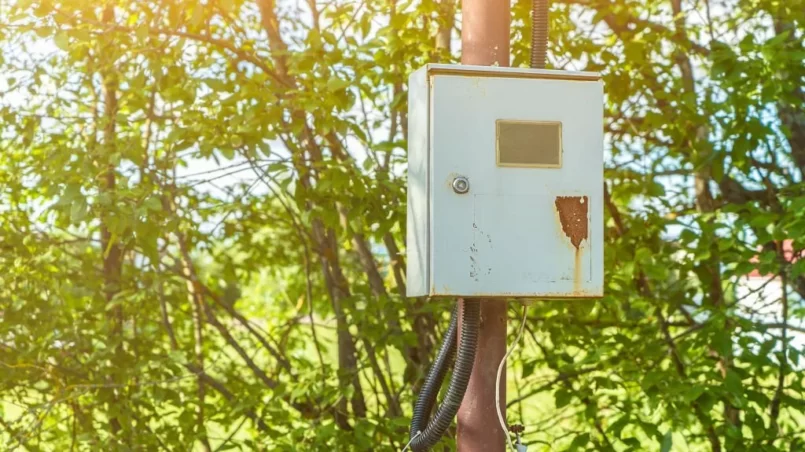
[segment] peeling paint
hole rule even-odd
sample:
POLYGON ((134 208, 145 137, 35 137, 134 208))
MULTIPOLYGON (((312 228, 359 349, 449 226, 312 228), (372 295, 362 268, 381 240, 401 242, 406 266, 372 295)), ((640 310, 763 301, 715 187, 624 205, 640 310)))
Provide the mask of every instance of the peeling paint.
POLYGON ((477 235, 479 234, 483 235, 483 230, 482 232, 475 221, 474 221, 472 225, 473 231, 473 241, 470 247, 470 259, 471 260, 469 277, 476 282, 480 282, 480 277, 482 273, 482 270, 477 258, 478 258, 479 251, 478 246, 476 240, 477 235))
POLYGON ((581 242, 588 239, 588 214, 589 202, 587 196, 558 196, 555 200, 555 205, 559 215, 559 219, 564 233, 570 240, 572 244, 578 252, 581 242))
POLYGON ((486 93, 485 82, 482 77, 473 77, 472 80, 475 89, 475 93, 480 97, 486 97, 486 93))
POLYGON ((477 260, 478 250, 474 242, 470 248, 470 270, 469 275, 475 282, 479 282, 480 267, 477 260))

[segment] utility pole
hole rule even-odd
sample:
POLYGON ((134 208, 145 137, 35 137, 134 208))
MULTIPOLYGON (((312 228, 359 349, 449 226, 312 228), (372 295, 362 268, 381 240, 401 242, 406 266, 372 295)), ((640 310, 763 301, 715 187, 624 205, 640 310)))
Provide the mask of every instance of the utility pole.
MULTIPOLYGON (((497 367, 506 352, 507 312, 507 304, 505 300, 491 299, 482 299, 480 305, 481 319, 476 356, 468 387, 457 415, 457 452, 504 452, 506 447, 506 432, 502 430, 498 420, 495 404, 495 388, 497 367)), ((500 406, 505 420, 506 404, 506 371, 504 367, 500 384, 500 406)), ((469 0, 478 3, 484 0, 469 0)))
MULTIPOLYGON (((495 404, 495 389, 497 367, 506 352, 507 316, 507 304, 505 300, 485 299, 481 301, 481 319, 477 350, 468 388, 457 415, 457 451, 462 452, 504 452, 506 447, 506 433, 499 424, 495 404)), ((510 0, 462 0, 462 64, 509 67, 510 57, 510 0)), ((504 368, 500 390, 501 411, 505 420, 506 381, 504 368)))

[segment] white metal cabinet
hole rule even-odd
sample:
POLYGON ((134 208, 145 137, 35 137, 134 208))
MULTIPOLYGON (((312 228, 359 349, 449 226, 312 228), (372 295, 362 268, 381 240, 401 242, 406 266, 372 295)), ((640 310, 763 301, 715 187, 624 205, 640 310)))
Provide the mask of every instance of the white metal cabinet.
POLYGON ((409 296, 456 296, 575 298, 597 297, 603 295, 603 87, 599 74, 531 69, 446 65, 428 65, 410 75, 409 86, 407 286, 409 296), (469 191, 461 194, 454 189, 454 179, 461 177, 469 181, 469 191))

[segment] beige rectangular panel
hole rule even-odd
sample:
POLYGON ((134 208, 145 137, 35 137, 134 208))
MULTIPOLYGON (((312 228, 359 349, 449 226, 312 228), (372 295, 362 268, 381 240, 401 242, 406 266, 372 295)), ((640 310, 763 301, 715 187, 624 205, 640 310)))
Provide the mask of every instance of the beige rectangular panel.
POLYGON ((496 150, 498 166, 523 167, 562 168, 562 123, 558 121, 536 121, 496 120, 496 150))

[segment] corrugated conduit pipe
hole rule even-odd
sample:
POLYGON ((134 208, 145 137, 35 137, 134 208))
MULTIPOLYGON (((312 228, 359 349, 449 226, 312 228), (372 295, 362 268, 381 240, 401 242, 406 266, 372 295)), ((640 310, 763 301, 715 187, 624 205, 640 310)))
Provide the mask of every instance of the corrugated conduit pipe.
POLYGON ((449 326, 443 338, 442 344, 421 388, 413 412, 410 428, 410 438, 412 438, 419 432, 424 430, 436 400, 443 381, 455 353, 456 348, 456 344, 458 313, 458 302, 453 308, 450 320, 449 326))
POLYGON ((453 310, 451 321, 434 364, 428 374, 415 407, 410 430, 410 448, 418 452, 427 451, 436 444, 449 427, 461 404, 468 385, 476 353, 480 323, 480 300, 464 300, 463 304, 461 335, 454 368, 445 397, 432 419, 424 425, 435 401, 456 343, 457 307, 453 310))
POLYGON ((549 25, 548 15, 549 9, 549 0, 532 0, 532 7, 531 15, 532 35, 530 59, 531 68, 535 68, 544 69, 547 61, 547 45, 549 25))

